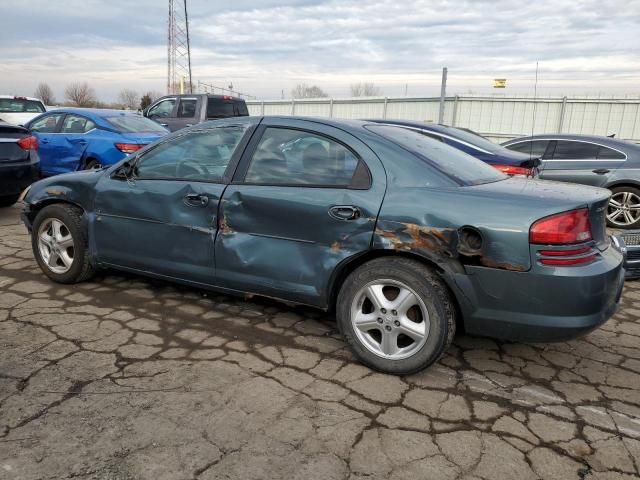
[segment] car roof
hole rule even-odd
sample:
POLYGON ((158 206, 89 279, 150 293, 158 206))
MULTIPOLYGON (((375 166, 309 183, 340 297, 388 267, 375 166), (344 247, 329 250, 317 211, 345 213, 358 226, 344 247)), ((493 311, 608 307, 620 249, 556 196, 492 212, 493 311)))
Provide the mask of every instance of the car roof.
POLYGON ((521 142, 531 140, 570 140, 597 143, 604 146, 608 146, 621 149, 626 148, 630 148, 636 151, 640 151, 640 145, 634 143, 630 141, 604 136, 579 134, 559 134, 549 133, 547 134, 542 134, 520 137, 504 142, 503 145, 510 145, 521 142))
POLYGON ((15 95, 0 95, 0 99, 19 99, 24 100, 37 101, 42 102, 42 100, 38 98, 32 97, 23 96, 15 95))
POLYGON ((74 113, 82 115, 92 115, 98 117, 108 117, 120 115, 136 115, 141 116, 141 114, 136 111, 109 109, 86 108, 70 107, 62 107, 49 110, 47 113, 53 112, 66 113, 74 113))

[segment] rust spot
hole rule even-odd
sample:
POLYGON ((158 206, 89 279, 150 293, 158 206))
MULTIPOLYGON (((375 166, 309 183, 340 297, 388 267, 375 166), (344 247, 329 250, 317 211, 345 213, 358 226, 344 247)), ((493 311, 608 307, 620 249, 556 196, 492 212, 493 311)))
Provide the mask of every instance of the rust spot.
POLYGON ((425 227, 410 223, 398 223, 404 227, 401 231, 391 231, 378 228, 376 234, 388 240, 396 250, 428 250, 436 253, 443 254, 449 257, 453 256, 453 252, 452 243, 455 239, 453 235, 453 229, 441 229, 425 227))
POLYGON ((245 300, 249 300, 253 299, 255 295, 252 293, 248 293, 248 292, 244 294, 244 298, 245 300))
POLYGON ((233 233, 233 231, 229 225, 226 216, 227 215, 223 216, 220 222, 219 228, 221 233, 224 234, 229 234, 233 233))
POLYGON ((340 251, 342 247, 340 242, 336 241, 334 241, 331 245, 331 251, 334 252, 338 252, 340 251))
POLYGON ((500 262, 484 256, 481 256, 479 260, 480 265, 492 268, 502 269, 522 272, 527 270, 527 268, 521 265, 513 264, 506 262, 500 262))
POLYGON ((46 193, 50 195, 57 196, 62 196, 66 193, 62 190, 51 188, 46 190, 46 193))

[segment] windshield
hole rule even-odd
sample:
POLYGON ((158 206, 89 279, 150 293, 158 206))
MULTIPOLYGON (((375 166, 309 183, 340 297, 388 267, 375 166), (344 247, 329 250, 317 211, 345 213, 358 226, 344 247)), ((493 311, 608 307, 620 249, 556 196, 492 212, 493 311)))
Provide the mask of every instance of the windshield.
POLYGON ((397 126, 373 125, 367 125, 367 129, 390 140, 415 154, 445 174, 466 185, 473 185, 498 181, 508 178, 504 174, 487 164, 457 149, 423 135, 418 132, 397 126))
POLYGON ((42 113, 46 111, 43 105, 40 101, 23 99, 18 99, 4 98, 0 100, 0 112, 13 113, 42 113))
POLYGON ((120 116, 105 117, 106 121, 110 124, 117 130, 122 133, 138 133, 142 132, 159 133, 167 133, 166 129, 157 123, 144 117, 136 115, 118 115, 120 116))

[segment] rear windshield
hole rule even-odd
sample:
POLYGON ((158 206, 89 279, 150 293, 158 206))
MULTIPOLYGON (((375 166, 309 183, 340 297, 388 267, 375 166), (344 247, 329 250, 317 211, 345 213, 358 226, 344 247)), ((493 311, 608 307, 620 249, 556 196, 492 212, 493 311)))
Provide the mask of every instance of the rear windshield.
POLYGON ((238 116, 248 116, 248 110, 245 102, 240 100, 224 100, 220 98, 209 98, 207 108, 207 118, 220 118, 238 116))
POLYGON ((11 113, 42 113, 46 111, 43 105, 40 101, 23 99, 10 99, 4 98, 0 100, 0 112, 11 113))
POLYGON ((391 141, 412 152, 422 159, 450 177, 465 185, 473 185, 498 181, 508 178, 504 174, 487 164, 455 148, 421 134, 418 132, 397 126, 373 125, 367 125, 367 129, 386 138, 391 141))
POLYGON ((148 132, 167 133, 166 129, 157 123, 145 117, 134 115, 121 115, 119 116, 105 117, 106 121, 110 124, 117 130, 122 133, 133 133, 148 132))

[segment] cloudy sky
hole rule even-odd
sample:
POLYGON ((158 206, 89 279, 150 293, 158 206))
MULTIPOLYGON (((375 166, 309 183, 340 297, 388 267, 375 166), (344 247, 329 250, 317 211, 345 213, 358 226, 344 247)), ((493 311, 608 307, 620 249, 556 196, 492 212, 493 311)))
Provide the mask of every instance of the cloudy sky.
MULTIPOLYGON (((438 95, 442 66, 449 68, 449 93, 493 93, 493 78, 508 78, 508 88, 498 93, 533 94, 535 63, 539 61, 539 95, 583 94, 619 94, 640 95, 640 0, 539 0, 535 1, 351 0, 188 0, 191 32, 193 78, 217 85, 233 84, 236 89, 263 98, 278 98, 299 83, 316 84, 333 96, 349 96, 349 84, 365 80, 376 83, 386 95, 438 95)), ((51 84, 58 99, 62 99, 65 84, 86 79, 104 101, 115 100, 123 87, 163 92, 166 87, 166 58, 167 0, 0 0, 0 39, 3 45, 0 55, 0 93, 31 95, 40 80, 51 84)))

